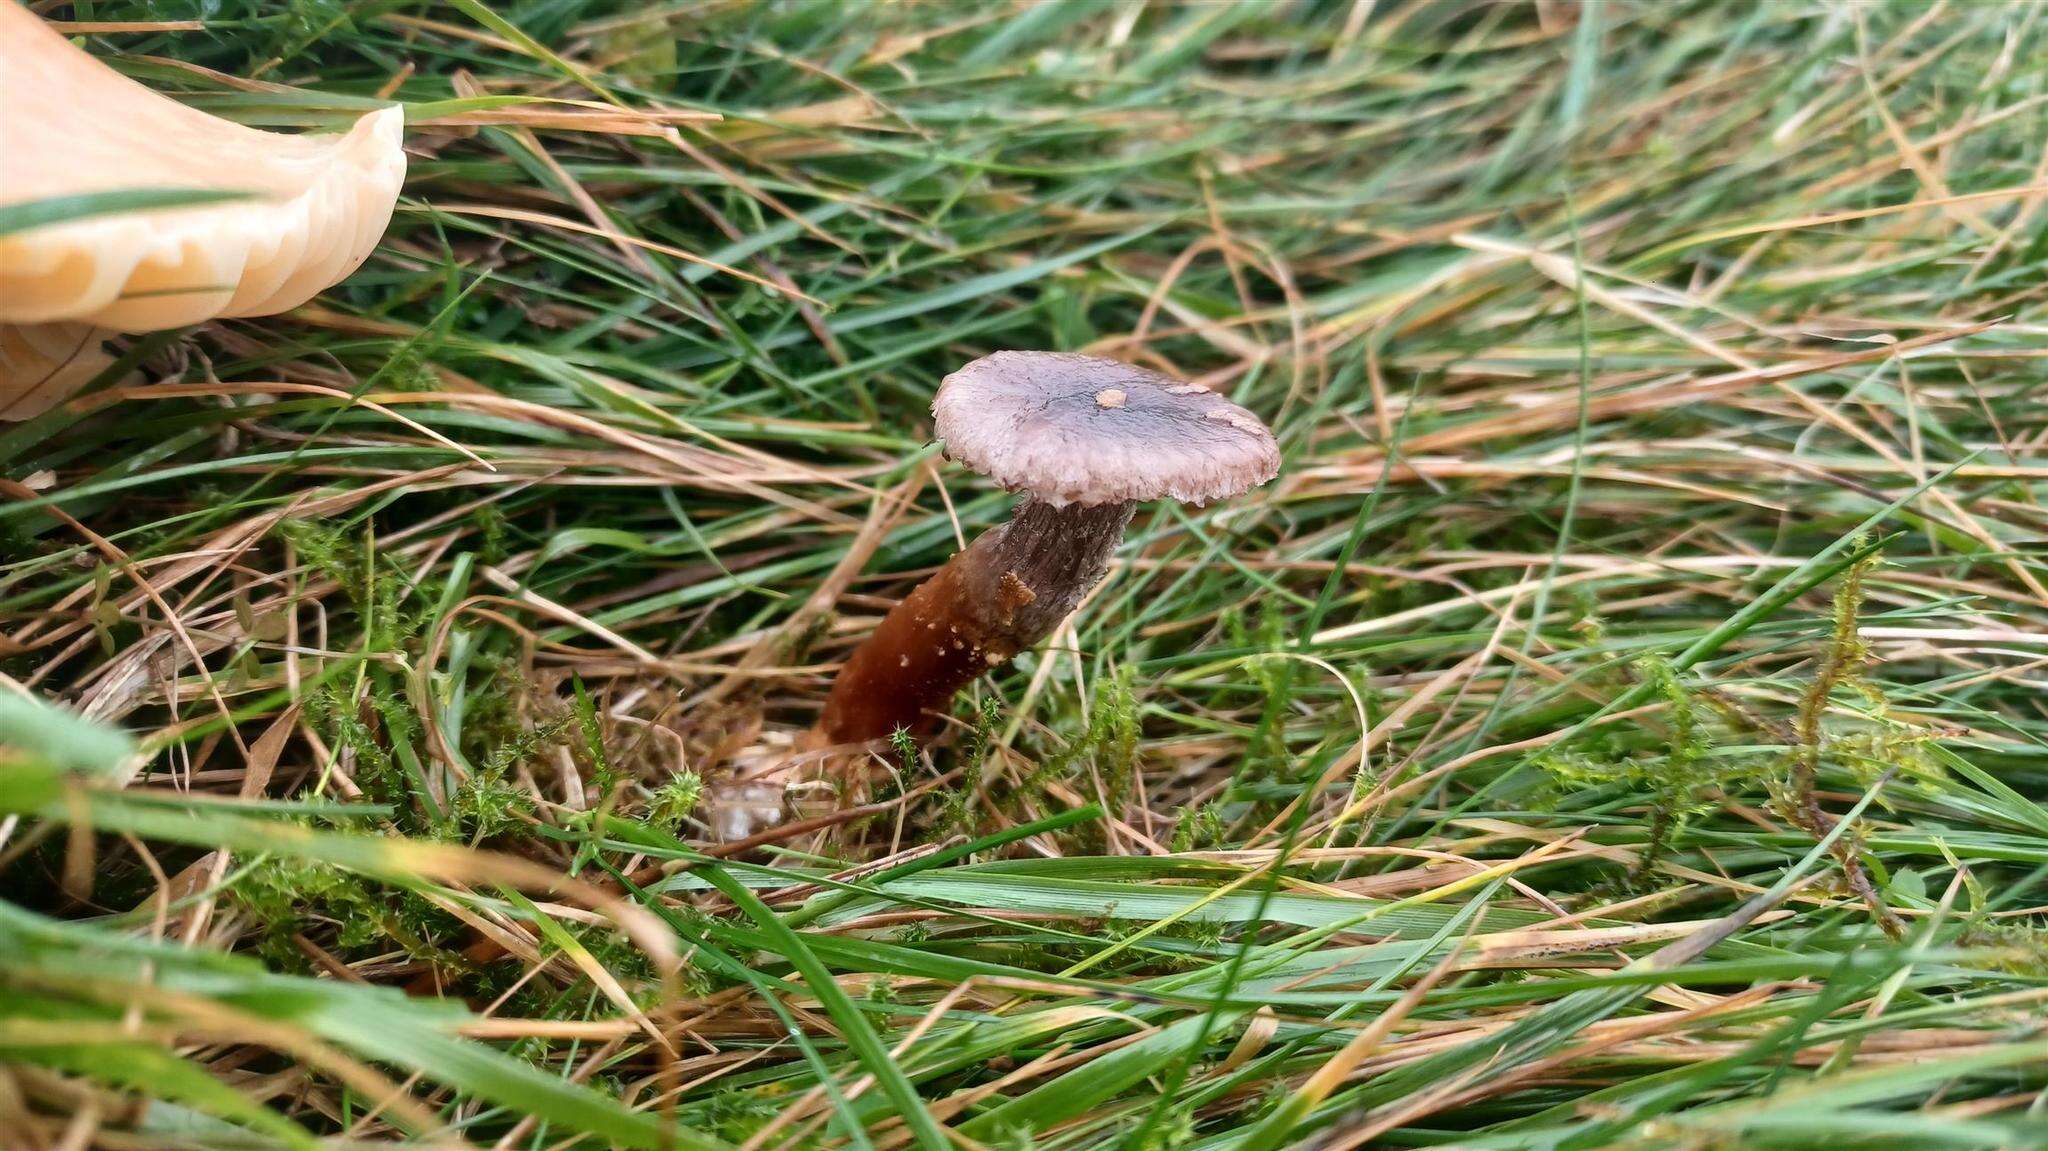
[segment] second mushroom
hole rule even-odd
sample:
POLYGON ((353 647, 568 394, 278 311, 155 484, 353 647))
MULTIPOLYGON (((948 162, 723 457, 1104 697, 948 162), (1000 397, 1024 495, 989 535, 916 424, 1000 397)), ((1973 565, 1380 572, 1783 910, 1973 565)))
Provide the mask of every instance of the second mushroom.
POLYGON ((1139 502, 1167 498, 1198 505, 1238 494, 1275 476, 1281 457, 1271 432, 1252 412, 1204 388, 1113 360, 1072 354, 1010 351, 979 358, 944 379, 932 408, 936 432, 950 457, 1023 496, 1010 522, 984 533, 896 606, 843 666, 830 691, 817 731, 830 744, 854 744, 885 737, 897 729, 927 730, 959 689, 1052 633, 1103 576, 1139 502))
POLYGON ((395 106, 367 113, 342 135, 289 135, 245 127, 155 93, 88 54, 13 0, 0 0, 0 208, 86 202, 137 190, 229 195, 229 202, 94 214, 0 234, 0 422, 33 418, 98 377, 117 360, 104 346, 114 334, 159 331, 222 317, 268 315, 292 309, 353 272, 373 252, 390 218, 406 172, 402 111, 395 106))

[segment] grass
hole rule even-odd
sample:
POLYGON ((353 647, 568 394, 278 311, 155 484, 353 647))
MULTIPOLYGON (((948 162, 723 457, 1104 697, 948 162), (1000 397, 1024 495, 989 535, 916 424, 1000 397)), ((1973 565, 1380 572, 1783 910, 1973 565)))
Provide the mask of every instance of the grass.
POLYGON ((135 340, 148 386, 111 384, 0 436, 0 1109, 28 1147, 350 1146, 1113 1149, 2048 1148, 2048 15, 2039 4, 1334 3, 601 6, 578 0, 258 4, 76 4, 94 53, 197 106, 260 126, 330 127, 388 97, 406 104, 411 171, 391 232, 363 270, 300 311, 135 340), (832 667, 896 597, 1010 504, 929 446, 928 400, 946 371, 997 347, 1094 350, 1202 380, 1269 418, 1287 458, 1273 485, 1210 509, 1145 508, 1106 583, 1059 636, 963 696, 946 734, 811 780, 791 822, 744 846, 710 838, 704 796, 776 762, 817 713, 832 667))

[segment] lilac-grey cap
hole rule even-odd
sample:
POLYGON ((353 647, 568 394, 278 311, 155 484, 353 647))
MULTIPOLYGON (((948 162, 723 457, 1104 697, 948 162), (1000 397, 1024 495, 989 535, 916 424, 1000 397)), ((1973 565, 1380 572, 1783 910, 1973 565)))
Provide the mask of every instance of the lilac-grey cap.
POLYGON ((1114 360, 1068 353, 1003 351, 975 360, 945 378, 932 406, 936 430, 949 456, 1005 487, 1056 505, 1089 505, 1168 498, 1197 505, 1233 496, 1273 478, 1279 467, 1279 449, 1270 431, 1251 411, 1203 387, 1114 360))

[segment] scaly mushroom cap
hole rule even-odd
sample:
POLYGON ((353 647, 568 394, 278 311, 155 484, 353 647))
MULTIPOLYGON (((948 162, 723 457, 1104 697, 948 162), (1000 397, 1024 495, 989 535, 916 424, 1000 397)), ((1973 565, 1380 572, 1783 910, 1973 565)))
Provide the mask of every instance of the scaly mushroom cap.
POLYGON ((351 273, 374 248, 388 221, 404 176, 401 112, 396 107, 368 114, 342 135, 288 135, 255 130, 192 109, 140 86, 80 50, 12 0, 0 4, 0 205, 122 189, 207 189, 250 193, 255 198, 193 208, 97 216, 0 237, 0 323, 76 321, 123 331, 157 330, 225 316, 270 314, 296 306, 351 273))
POLYGON ((1266 426, 1252 412, 1202 387, 1113 360, 1066 353, 1004 351, 975 360, 944 379, 932 407, 936 429, 950 457, 1003 485, 1054 505, 1090 505, 1169 498, 1197 505, 1232 496, 1272 479, 1279 467, 1279 448, 1266 426))

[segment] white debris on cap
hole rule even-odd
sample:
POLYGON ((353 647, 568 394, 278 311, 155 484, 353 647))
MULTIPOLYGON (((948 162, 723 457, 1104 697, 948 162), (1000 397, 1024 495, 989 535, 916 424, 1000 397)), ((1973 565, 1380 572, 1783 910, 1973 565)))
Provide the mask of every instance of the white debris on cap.
POLYGON ((932 407, 936 428, 949 456, 1004 486, 1053 504, 1093 505, 1167 498, 1196 505, 1233 496, 1273 478, 1279 468, 1279 447, 1266 427, 1252 412, 1206 389, 1118 361, 1066 353, 1004 351, 978 359, 945 378, 932 407))

